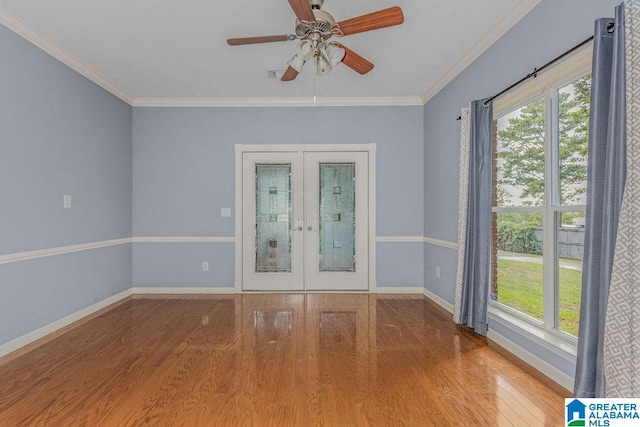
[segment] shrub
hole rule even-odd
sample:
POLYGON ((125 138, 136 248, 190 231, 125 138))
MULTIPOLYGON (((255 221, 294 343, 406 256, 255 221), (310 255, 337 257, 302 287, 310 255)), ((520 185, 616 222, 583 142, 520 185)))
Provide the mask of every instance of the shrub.
POLYGON ((497 226, 497 244, 499 250, 511 252, 533 254, 542 254, 540 243, 536 237, 535 231, 541 228, 535 223, 531 223, 500 221, 497 226))

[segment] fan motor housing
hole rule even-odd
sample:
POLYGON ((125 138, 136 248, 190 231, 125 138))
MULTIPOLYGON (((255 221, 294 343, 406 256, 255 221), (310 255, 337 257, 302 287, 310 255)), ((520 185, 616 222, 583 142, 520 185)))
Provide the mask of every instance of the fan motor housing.
POLYGON ((316 20, 315 22, 308 22, 296 20, 296 24, 295 31, 296 35, 303 38, 307 35, 314 32, 322 33, 325 39, 330 37, 332 34, 332 27, 334 26, 335 22, 334 18, 328 13, 319 9, 312 9, 316 20))

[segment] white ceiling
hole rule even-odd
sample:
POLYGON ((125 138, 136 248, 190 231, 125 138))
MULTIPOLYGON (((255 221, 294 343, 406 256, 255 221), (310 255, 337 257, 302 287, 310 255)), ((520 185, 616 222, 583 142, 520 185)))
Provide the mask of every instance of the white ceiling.
POLYGON ((286 82, 267 78, 267 70, 285 70, 287 62, 295 52, 296 41, 231 47, 226 44, 226 38, 293 33, 295 16, 286 0, 230 0, 225 2, 204 0, 0 0, 0 23, 4 24, 127 101, 135 105, 169 104, 178 100, 245 100, 281 102, 312 98, 315 93, 319 99, 332 98, 395 100, 399 103, 423 102, 441 87, 540 1, 532 0, 325 0, 323 8, 338 21, 396 5, 403 9, 406 21, 402 25, 344 37, 339 41, 376 65, 371 72, 362 76, 341 64, 328 75, 315 77, 311 67, 306 67, 294 82, 286 82))

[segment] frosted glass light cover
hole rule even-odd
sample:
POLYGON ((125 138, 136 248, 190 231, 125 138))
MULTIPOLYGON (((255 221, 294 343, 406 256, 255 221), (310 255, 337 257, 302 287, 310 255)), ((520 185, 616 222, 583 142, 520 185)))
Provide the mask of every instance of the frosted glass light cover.
POLYGON ((255 252, 256 258, 255 271, 260 273, 279 272, 291 272, 291 252, 292 196, 291 164, 256 164, 256 233, 255 252))
POLYGON ((355 163, 320 163, 319 168, 319 265, 319 272, 356 272, 355 257, 356 252, 355 239, 356 224, 355 219, 355 200, 356 196, 355 163))

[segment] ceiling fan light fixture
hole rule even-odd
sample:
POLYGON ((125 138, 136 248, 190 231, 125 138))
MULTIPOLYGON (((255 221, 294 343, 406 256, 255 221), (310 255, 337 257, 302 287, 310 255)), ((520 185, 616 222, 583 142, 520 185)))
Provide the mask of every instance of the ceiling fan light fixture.
POLYGON ((296 53, 287 63, 290 67, 294 69, 299 73, 302 69, 306 61, 297 54, 296 53))
POLYGON ((321 55, 316 57, 316 74, 319 75, 323 75, 328 73, 332 70, 332 66, 331 65, 323 55, 321 55))
POLYGON ((312 40, 302 40, 298 45, 296 52, 299 57, 304 61, 311 59, 314 55, 314 46, 312 40))
POLYGON ((287 62, 289 66, 282 77, 281 81, 290 81, 294 80, 303 67, 305 62, 314 59, 315 75, 323 75, 331 71, 333 67, 341 63, 362 75, 367 73, 373 69, 374 65, 340 43, 327 41, 333 36, 338 37, 361 33, 402 24, 404 20, 404 15, 400 6, 395 6, 336 22, 332 15, 321 9, 325 0, 287 0, 296 17, 294 33, 270 36, 231 38, 226 40, 230 46, 299 40, 296 50, 296 55, 287 62))
POLYGON ((324 50, 324 54, 327 60, 331 65, 331 66, 335 66, 342 62, 345 56, 346 52, 343 48, 334 43, 329 43, 324 50))

